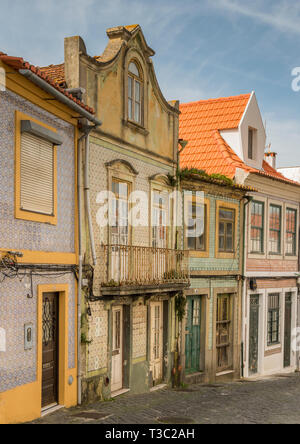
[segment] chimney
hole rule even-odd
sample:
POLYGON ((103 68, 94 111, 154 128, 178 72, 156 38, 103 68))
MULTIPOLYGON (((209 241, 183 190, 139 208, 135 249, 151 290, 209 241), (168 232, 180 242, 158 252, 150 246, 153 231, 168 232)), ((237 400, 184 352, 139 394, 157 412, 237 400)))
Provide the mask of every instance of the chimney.
POLYGON ((265 153, 265 160, 270 166, 276 170, 276 163, 277 153, 269 151, 265 153))

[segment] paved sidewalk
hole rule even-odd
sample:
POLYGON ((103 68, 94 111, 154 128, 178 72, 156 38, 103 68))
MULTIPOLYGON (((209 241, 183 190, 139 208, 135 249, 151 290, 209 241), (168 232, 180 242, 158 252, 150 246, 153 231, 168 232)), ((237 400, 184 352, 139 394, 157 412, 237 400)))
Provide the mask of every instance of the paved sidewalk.
POLYGON ((210 386, 198 385, 190 386, 186 389, 178 390, 164 389, 160 391, 142 395, 135 395, 127 394, 114 400, 77 408, 61 410, 34 422, 36 424, 153 424, 179 423, 194 424, 290 424, 295 423, 300 424, 300 373, 290 375, 281 375, 256 381, 247 381, 210 386))

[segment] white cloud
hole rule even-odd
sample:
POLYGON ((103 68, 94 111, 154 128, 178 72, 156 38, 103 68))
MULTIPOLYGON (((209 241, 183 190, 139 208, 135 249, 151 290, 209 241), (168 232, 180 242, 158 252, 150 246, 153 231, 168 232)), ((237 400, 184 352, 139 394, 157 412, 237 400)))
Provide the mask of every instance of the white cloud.
POLYGON ((300 17, 300 4, 295 2, 292 5, 292 2, 288 0, 276 1, 263 1, 265 2, 252 1, 250 6, 239 0, 217 0, 213 5, 218 9, 222 8, 222 9, 231 13, 248 17, 260 22, 274 27, 282 32, 286 32, 300 35, 300 29, 299 25, 300 17), (261 6, 265 7, 263 10, 261 6))

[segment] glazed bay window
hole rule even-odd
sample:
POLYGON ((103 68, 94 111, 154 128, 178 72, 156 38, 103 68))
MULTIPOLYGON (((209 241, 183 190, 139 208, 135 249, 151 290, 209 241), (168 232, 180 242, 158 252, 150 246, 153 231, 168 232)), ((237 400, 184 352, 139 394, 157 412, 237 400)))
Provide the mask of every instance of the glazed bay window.
POLYGON ((277 345, 280 341, 280 332, 279 334, 280 328, 280 293, 275 293, 273 294, 269 294, 268 299, 268 346, 277 345))
POLYGON ((264 251, 264 202, 253 201, 251 208, 251 253, 263 253, 264 251))
POLYGON ((128 119, 140 125, 143 125, 142 112, 143 107, 142 98, 143 94, 142 89, 143 84, 141 75, 137 65, 133 62, 129 63, 128 76, 128 119))
POLYGON ((198 251, 205 251, 207 247, 206 244, 206 231, 207 229, 206 224, 207 206, 204 204, 196 202, 196 197, 194 194, 188 202, 188 216, 187 239, 188 249, 198 251))
POLYGON ((235 227, 235 210, 227 208, 220 208, 219 211, 219 251, 227 253, 234 253, 235 227))
POLYGON ((297 212, 295 209, 287 208, 286 213, 286 226, 285 247, 285 251, 287 255, 294 256, 296 255, 297 235, 297 212))
POLYGON ((282 210, 281 206, 275 205, 270 205, 269 224, 269 254, 281 254, 281 239, 282 217, 282 210))

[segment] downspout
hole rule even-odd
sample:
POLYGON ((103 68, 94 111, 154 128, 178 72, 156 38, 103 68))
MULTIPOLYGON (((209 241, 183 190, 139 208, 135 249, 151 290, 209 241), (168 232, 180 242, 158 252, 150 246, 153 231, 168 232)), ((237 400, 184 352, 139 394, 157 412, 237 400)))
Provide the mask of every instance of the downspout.
POLYGON ((82 316, 81 312, 82 298, 82 288, 83 266, 82 235, 82 214, 81 210, 82 206, 82 196, 81 191, 82 187, 81 180, 82 155, 81 142, 85 140, 85 157, 84 180, 84 190, 86 202, 86 206, 89 224, 89 231, 91 238, 91 244, 93 247, 92 252, 94 265, 96 265, 95 254, 95 246, 91 218, 89 191, 89 175, 88 173, 89 169, 88 165, 89 159, 89 133, 99 125, 88 126, 83 129, 84 133, 78 141, 77 166, 78 205, 78 234, 79 238, 78 243, 79 267, 78 278, 77 314, 78 315, 77 324, 77 341, 78 339, 77 347, 78 361, 77 365, 78 371, 77 379, 78 383, 78 391, 77 395, 78 401, 78 405, 82 405, 82 386, 81 363, 81 322, 82 316))
POLYGON ((90 244, 93 262, 93 265, 96 266, 97 264, 97 258, 95 246, 94 230, 93 229, 91 212, 90 197, 90 191, 89 168, 90 149, 89 144, 89 132, 96 127, 89 127, 86 137, 85 144, 85 156, 84 179, 84 191, 85 197, 86 209, 88 220, 89 233, 90 239, 90 244))
POLYGON ((244 227, 243 232, 243 244, 242 267, 243 278, 242 283, 242 320, 242 331, 241 354, 241 377, 244 378, 244 346, 245 342, 244 331, 244 312, 246 301, 246 287, 247 281, 245 277, 246 256, 247 252, 245 242, 246 242, 247 228, 247 217, 246 210, 248 205, 252 202, 253 198, 252 196, 244 196, 247 201, 244 205, 243 212, 244 227))

